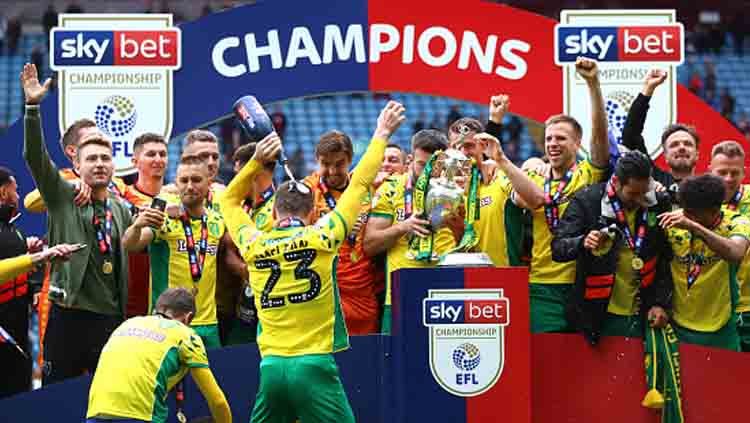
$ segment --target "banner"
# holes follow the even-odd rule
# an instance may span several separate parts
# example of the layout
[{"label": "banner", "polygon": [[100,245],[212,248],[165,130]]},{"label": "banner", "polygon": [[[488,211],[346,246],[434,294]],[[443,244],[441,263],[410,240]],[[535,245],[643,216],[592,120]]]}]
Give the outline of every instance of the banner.
[{"label": "banner", "polygon": [[[356,91],[388,92],[393,91],[438,95],[484,104],[492,94],[505,93],[512,97],[512,112],[542,123],[550,115],[564,112],[562,69],[555,64],[555,20],[507,6],[479,0],[468,0],[459,4],[446,0],[410,0],[399,3],[398,9],[385,0],[325,0],[314,2],[279,0],[229,9],[180,26],[182,51],[180,69],[173,72],[173,105],[172,136],[179,136],[192,129],[229,115],[233,101],[242,94],[252,94],[264,103],[317,94]],[[699,116],[698,129],[702,139],[700,158],[706,158],[712,145],[723,139],[741,139],[741,134],[707,105],[687,95],[678,87],[676,93],[678,113],[675,119],[681,121],[687,116]],[[23,120],[12,126],[2,139],[9,152],[3,164],[16,172],[20,193],[25,194],[35,187],[22,157]],[[52,92],[41,105],[46,142],[58,167],[70,167],[59,146],[61,125],[58,119],[59,104],[64,102]],[[19,223],[28,234],[44,232],[43,216],[22,216]],[[131,133],[160,130],[161,126],[134,128]],[[147,109],[136,104],[138,126]]]}]

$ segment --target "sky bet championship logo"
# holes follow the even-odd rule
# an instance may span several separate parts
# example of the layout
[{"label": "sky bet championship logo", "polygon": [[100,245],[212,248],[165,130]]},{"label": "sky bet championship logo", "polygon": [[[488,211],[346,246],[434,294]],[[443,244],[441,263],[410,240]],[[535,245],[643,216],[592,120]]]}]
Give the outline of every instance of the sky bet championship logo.
[{"label": "sky bet championship logo", "polygon": [[467,397],[479,395],[490,389],[500,378],[504,365],[505,354],[504,329],[510,323],[509,306],[509,299],[504,297],[502,289],[459,289],[457,290],[429,290],[428,297],[423,300],[423,323],[429,330],[429,356],[430,368],[433,376],[440,386],[453,395]]},{"label": "sky bet championship logo", "polygon": [[93,14],[64,14],[59,16],[59,26],[53,29],[50,35],[50,67],[59,72],[59,123],[61,133],[75,121],[82,118],[92,119],[99,129],[112,140],[116,174],[123,175],[134,171],[131,160],[133,153],[133,140],[144,132],[158,133],[168,139],[172,130],[173,111],[172,72],[181,67],[181,31],[172,26],[172,16],[167,14],[127,14],[115,15]]}]

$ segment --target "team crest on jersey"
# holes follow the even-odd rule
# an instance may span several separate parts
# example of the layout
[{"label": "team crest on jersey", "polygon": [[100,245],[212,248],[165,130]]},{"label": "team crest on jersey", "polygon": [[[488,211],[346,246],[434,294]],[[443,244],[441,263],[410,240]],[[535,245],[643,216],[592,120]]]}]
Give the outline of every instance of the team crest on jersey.
[{"label": "team crest on jersey", "polygon": [[505,362],[505,328],[509,323],[509,299],[504,297],[503,289],[438,289],[428,291],[428,296],[423,301],[423,322],[429,332],[429,358],[430,368],[434,379],[441,387],[451,394],[462,397],[468,397],[480,395],[494,386],[501,377]]}]

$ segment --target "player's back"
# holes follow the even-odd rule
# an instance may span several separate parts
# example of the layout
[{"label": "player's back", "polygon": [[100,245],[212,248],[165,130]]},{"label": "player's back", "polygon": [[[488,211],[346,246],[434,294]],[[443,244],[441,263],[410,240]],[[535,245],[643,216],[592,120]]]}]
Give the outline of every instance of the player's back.
[{"label": "player's back", "polygon": [[115,330],[103,349],[90,390],[87,417],[91,417],[104,415],[139,419],[147,421],[164,421],[166,417],[166,407],[165,400],[168,392],[186,373],[189,367],[208,367],[204,345],[192,329],[177,321],[157,316],[142,316],[128,319]]},{"label": "player's back", "polygon": [[337,249],[346,236],[344,222],[336,212],[322,217],[315,225],[309,226],[294,225],[277,227],[268,232],[258,234],[244,256],[249,265],[250,277],[259,318],[258,342],[261,355],[297,356],[307,354],[324,354],[339,351],[348,348],[348,338],[341,308],[336,280]]}]

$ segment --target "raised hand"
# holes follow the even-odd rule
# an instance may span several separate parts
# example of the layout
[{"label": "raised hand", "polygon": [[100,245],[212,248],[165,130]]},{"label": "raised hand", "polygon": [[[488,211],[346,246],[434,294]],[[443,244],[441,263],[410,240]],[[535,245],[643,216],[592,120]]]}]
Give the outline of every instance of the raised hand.
[{"label": "raised hand", "polygon": [[52,81],[49,77],[42,86],[39,82],[37,70],[35,64],[26,63],[23,68],[20,77],[25,97],[25,101],[27,105],[38,105],[47,93],[52,82]]},{"label": "raised hand", "polygon": [[505,114],[508,110],[510,105],[510,96],[503,94],[500,95],[492,96],[490,100],[489,107],[489,120],[497,124],[501,123]]},{"label": "raised hand", "polygon": [[575,65],[576,71],[587,83],[591,83],[598,80],[598,66],[595,60],[579,56],[577,57]]},{"label": "raised hand", "polygon": [[388,140],[391,136],[405,120],[405,109],[403,105],[394,101],[389,101],[383,109],[378,117],[376,130],[373,137]]},{"label": "raised hand", "polygon": [[82,207],[86,205],[90,202],[92,190],[90,186],[82,181],[83,180],[78,180],[74,185],[76,194],[74,198],[74,202],[78,207]]},{"label": "raised hand", "polygon": [[260,141],[257,145],[253,158],[259,162],[265,164],[271,163],[277,160],[282,148],[281,138],[274,131]]},{"label": "raised hand", "polygon": [[658,69],[650,69],[644,79],[644,86],[641,94],[648,96],[652,96],[655,89],[665,81],[668,75],[666,71]]},{"label": "raised hand", "polygon": [[164,222],[165,218],[165,213],[158,209],[153,208],[149,207],[144,207],[140,209],[140,210],[133,224],[141,228],[149,227],[154,228],[161,228]]},{"label": "raised hand", "polygon": [[490,134],[486,133],[475,134],[474,139],[475,141],[484,142],[486,143],[486,147],[485,152],[489,158],[497,162],[499,162],[505,158],[505,156],[498,139]]},{"label": "raised hand", "polygon": [[691,230],[694,226],[695,222],[690,219],[685,215],[683,210],[675,210],[677,211],[667,212],[662,214],[658,216],[659,222],[661,227],[665,229],[675,228],[682,229]]}]

